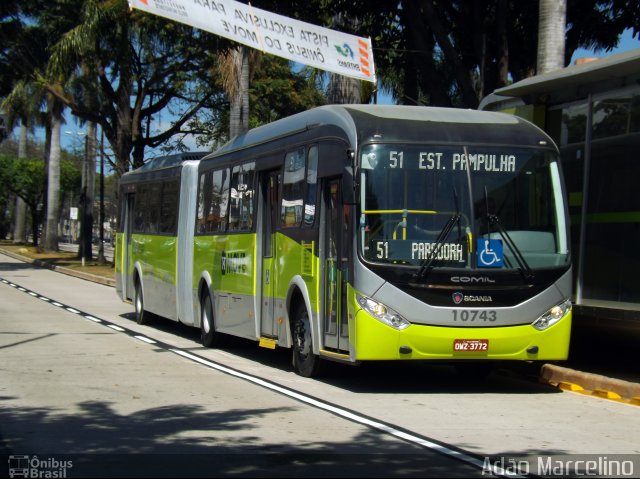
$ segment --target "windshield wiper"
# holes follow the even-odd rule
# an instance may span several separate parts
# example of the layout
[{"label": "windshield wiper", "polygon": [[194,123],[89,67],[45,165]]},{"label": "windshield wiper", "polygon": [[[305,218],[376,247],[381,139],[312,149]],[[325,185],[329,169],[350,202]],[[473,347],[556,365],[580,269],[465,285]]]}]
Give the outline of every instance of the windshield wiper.
[{"label": "windshield wiper", "polygon": [[456,206],[456,213],[452,215],[439,233],[434,244],[435,245],[431,252],[423,261],[419,270],[413,276],[415,280],[424,280],[433,268],[433,263],[449,234],[455,225],[458,224],[458,228],[459,238],[461,235],[460,221],[461,217],[459,210],[457,191],[454,186],[453,190],[455,206]]},{"label": "windshield wiper", "polygon": [[[489,205],[486,185],[484,191],[486,207],[486,215],[489,238],[491,235],[491,226],[495,225],[496,229],[504,243],[505,243],[513,255],[525,280],[529,282],[533,282],[535,276],[533,271],[528,264],[525,258],[517,246],[501,223],[497,215],[489,212]],[[504,259],[508,261],[507,258]]]},{"label": "windshield wiper", "polygon": [[519,269],[525,279],[531,283],[534,279],[534,274],[518,247],[501,224],[498,217],[493,214],[488,214],[487,219],[489,225],[495,225],[498,232],[503,241],[507,246],[513,255],[519,267]]}]

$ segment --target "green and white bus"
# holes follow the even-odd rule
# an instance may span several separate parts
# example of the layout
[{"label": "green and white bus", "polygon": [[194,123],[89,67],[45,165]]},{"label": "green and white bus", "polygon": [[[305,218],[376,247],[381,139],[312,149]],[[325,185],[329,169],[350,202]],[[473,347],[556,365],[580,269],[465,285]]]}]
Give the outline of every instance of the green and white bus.
[{"label": "green and white bus", "polygon": [[189,297],[191,272],[184,269],[182,259],[190,257],[192,249],[193,222],[186,219],[195,216],[195,200],[197,189],[198,163],[205,153],[187,153],[160,157],[150,161],[138,169],[122,176],[119,185],[119,217],[115,253],[116,289],[122,299],[134,301],[137,323],[144,324],[149,321],[149,311],[180,322],[193,317],[190,301],[183,299]]},{"label": "green and white bus", "polygon": [[365,105],[335,105],[316,108],[249,131],[204,158],[164,166],[151,164],[121,177],[120,192],[121,215],[116,256],[117,289],[123,299],[134,301],[138,320],[143,323],[149,311],[200,328],[203,345],[215,346],[226,334],[256,340],[262,347],[291,347],[295,372],[303,376],[313,376],[324,358],[352,364],[370,360],[435,360],[460,362],[502,360],[558,360],[567,359],[571,325],[571,271],[567,208],[557,147],[543,131],[518,117],[491,112],[423,107]]}]

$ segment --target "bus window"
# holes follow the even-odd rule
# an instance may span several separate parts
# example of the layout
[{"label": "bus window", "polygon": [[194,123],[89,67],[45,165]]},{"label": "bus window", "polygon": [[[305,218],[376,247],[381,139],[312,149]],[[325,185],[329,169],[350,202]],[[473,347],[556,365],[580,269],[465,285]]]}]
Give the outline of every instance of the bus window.
[{"label": "bus window", "polygon": [[148,221],[145,230],[146,233],[153,234],[157,234],[159,230],[160,215],[162,191],[162,183],[156,182],[158,183],[151,183],[148,187],[148,199],[150,207],[147,210],[147,215]]},{"label": "bus window", "polygon": [[134,210],[133,217],[134,217],[133,228],[133,233],[144,233],[146,230],[148,222],[148,213],[149,209],[143,206],[149,201],[148,196],[148,185],[140,184],[138,188],[134,206]]},{"label": "bus window", "polygon": [[179,201],[179,183],[176,181],[163,182],[162,189],[162,194],[160,210],[159,233],[171,234],[176,232],[178,207]]},{"label": "bus window", "polygon": [[308,160],[306,180],[306,195],[304,209],[304,226],[313,226],[315,220],[317,189],[318,148],[317,145],[314,145],[309,148],[308,155]]},{"label": "bus window", "polygon": [[229,215],[229,231],[251,231],[253,227],[254,201],[254,181],[255,161],[244,165],[234,166],[231,179],[231,199]]},{"label": "bus window", "polygon": [[282,193],[281,216],[281,222],[284,227],[295,227],[300,226],[303,214],[305,171],[305,151],[303,147],[286,154],[284,165],[284,173]]},{"label": "bus window", "polygon": [[206,233],[206,220],[211,208],[213,174],[211,170],[200,175],[199,183],[197,212],[195,233]]},{"label": "bus window", "polygon": [[229,176],[228,169],[223,169],[201,173],[198,204],[197,233],[203,233],[225,232],[227,225],[227,209],[229,198]]}]

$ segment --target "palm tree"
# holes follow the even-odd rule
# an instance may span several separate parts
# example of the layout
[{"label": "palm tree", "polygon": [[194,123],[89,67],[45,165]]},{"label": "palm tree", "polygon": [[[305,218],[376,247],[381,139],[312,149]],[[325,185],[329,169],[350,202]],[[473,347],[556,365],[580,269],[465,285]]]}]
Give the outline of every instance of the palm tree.
[{"label": "palm tree", "polygon": [[249,88],[252,66],[259,61],[260,53],[254,49],[248,50],[246,46],[238,45],[222,54],[220,60],[220,72],[223,79],[223,85],[229,99],[230,105],[230,114],[229,137],[230,139],[248,130],[249,126]]},{"label": "palm tree", "polygon": [[53,251],[57,251],[58,247],[58,229],[60,210],[60,165],[61,153],[60,140],[64,106],[54,97],[48,94],[48,111],[51,124],[51,140],[48,155],[48,167],[47,176],[48,180],[47,189],[47,205],[45,229],[45,235],[43,246],[45,250]]},{"label": "palm tree", "polygon": [[78,252],[79,257],[84,259],[91,260],[93,256],[92,248],[93,226],[94,221],[93,212],[93,207],[95,196],[96,161],[97,149],[97,123],[89,121],[86,125],[86,147],[84,153],[82,173],[82,177],[83,199],[84,199],[81,226],[81,246]]},{"label": "palm tree", "polygon": [[[26,232],[25,228],[26,224],[26,216],[27,206],[22,198],[16,196],[14,232],[13,239],[14,243],[24,243],[26,240]],[[20,129],[18,147],[18,158],[26,158],[27,154],[28,126],[24,121],[20,121]],[[38,236],[34,235],[34,242]]]},{"label": "palm tree", "polygon": [[[351,78],[341,75],[332,73],[330,76],[327,97],[328,104],[350,104],[363,102],[362,96],[363,96],[362,82],[360,80]],[[342,14],[333,15],[332,22],[332,27],[341,29],[348,25],[349,29],[354,30],[356,29],[358,22]]]},{"label": "palm tree", "polygon": [[[0,108],[7,113],[6,120],[8,130],[12,130],[19,122],[20,128],[18,147],[18,158],[27,158],[27,140],[29,129],[40,121],[40,110],[43,100],[43,91],[34,83],[21,80],[14,85],[13,89],[2,102]],[[16,197],[16,204],[14,216],[14,227],[13,242],[18,243],[26,243],[26,214],[27,208],[23,199]],[[34,245],[38,243],[37,231],[33,232]],[[36,220],[31,224],[37,224]]]},{"label": "palm tree", "polygon": [[[143,164],[145,148],[160,146],[175,134],[189,133],[188,123],[204,105],[215,101],[214,97],[218,92],[210,76],[205,74],[213,60],[215,49],[197,49],[203,39],[202,34],[187,26],[165,25],[163,21],[146,16],[142,13],[130,13],[126,0],[84,0],[79,21],[74,27],[68,30],[52,48],[48,66],[48,78],[70,78],[70,71],[75,69],[76,74],[85,66],[78,83],[82,89],[91,88],[100,100],[98,108],[92,107],[66,83],[64,90],[56,90],[54,83],[46,83],[47,90],[54,95],[79,118],[98,123],[115,156],[114,167],[118,176]],[[144,123],[176,104],[179,110],[171,126],[159,132],[150,132]]]},{"label": "palm tree", "polygon": [[566,12],[567,0],[540,0],[539,5],[538,51],[537,60],[537,73],[538,75],[564,67],[565,47]]},{"label": "palm tree", "polygon": [[363,103],[363,88],[362,81],[357,79],[346,77],[342,75],[331,73],[330,77],[327,96],[327,102],[330,104],[346,104]]}]

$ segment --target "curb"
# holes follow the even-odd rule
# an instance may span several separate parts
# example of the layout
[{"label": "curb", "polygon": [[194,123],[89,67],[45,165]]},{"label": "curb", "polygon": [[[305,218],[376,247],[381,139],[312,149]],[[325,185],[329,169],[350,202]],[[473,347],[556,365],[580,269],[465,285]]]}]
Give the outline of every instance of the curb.
[{"label": "curb", "polygon": [[7,250],[0,248],[0,253],[18,260],[57,272],[65,274],[111,287],[115,287],[115,278],[112,279],[72,269],[54,265],[41,260],[29,258]]},{"label": "curb", "polygon": [[640,383],[636,383],[608,377],[602,375],[575,370],[547,363],[542,366],[539,375],[539,382],[550,385],[566,391],[570,391],[625,403],[640,406]]}]

